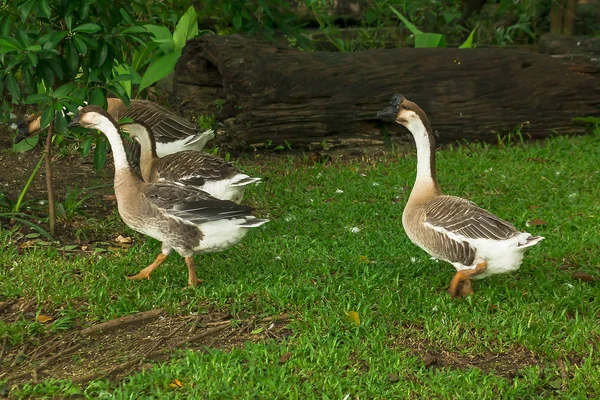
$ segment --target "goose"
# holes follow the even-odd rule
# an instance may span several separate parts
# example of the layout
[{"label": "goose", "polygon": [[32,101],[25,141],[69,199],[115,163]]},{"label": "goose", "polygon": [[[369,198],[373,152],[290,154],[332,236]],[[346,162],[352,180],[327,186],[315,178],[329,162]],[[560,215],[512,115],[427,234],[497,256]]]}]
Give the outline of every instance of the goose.
[{"label": "goose", "polygon": [[405,126],[411,133],[416,143],[417,155],[417,169],[416,180],[402,215],[402,223],[405,231],[410,240],[434,258],[445,261],[453,265],[457,271],[450,283],[449,293],[453,297],[465,297],[473,293],[470,279],[480,279],[488,276],[517,270],[521,265],[524,251],[541,241],[545,238],[518,231],[512,224],[479,207],[471,201],[458,197],[443,194],[437,181],[435,159],[435,144],[429,120],[423,110],[416,104],[408,100],[402,94],[395,94],[387,107],[376,114],[379,118]]},{"label": "goose", "polygon": [[196,188],[170,183],[146,183],[137,178],[133,170],[129,165],[117,124],[109,112],[98,106],[86,106],[81,109],[77,115],[69,124],[69,129],[78,126],[99,130],[104,133],[111,145],[115,168],[114,187],[119,213],[124,222],[132,229],[158,240],[162,243],[162,251],[151,264],[129,279],[134,280],[149,279],[152,272],[164,262],[173,249],[184,258],[188,269],[188,286],[196,286],[200,281],[196,275],[193,256],[197,253],[205,253],[222,251],[238,243],[250,229],[264,225],[269,220],[256,218],[251,207],[239,205],[231,201],[217,199],[207,193]]},{"label": "goose", "polygon": [[217,198],[224,200],[231,200],[237,203],[241,203],[246,185],[258,183],[262,178],[255,178],[239,172],[234,166],[219,157],[196,151],[184,151],[158,158],[153,131],[144,124],[133,123],[123,126],[123,130],[127,131],[131,137],[139,143],[141,148],[140,161],[140,168],[143,179],[147,182],[160,182],[164,181],[181,184],[187,186],[194,186],[207,192]]},{"label": "goose", "polygon": [[[130,105],[126,106],[119,98],[107,98],[107,109],[112,118],[117,121],[123,118],[130,118],[135,122],[142,122],[153,131],[156,141],[156,151],[159,157],[186,150],[201,151],[209,140],[214,137],[214,130],[209,130],[199,133],[196,125],[183,118],[176,115],[166,108],[148,100],[131,100]],[[18,124],[18,132],[15,142],[17,143],[27,137],[39,133],[41,126],[41,114],[33,114]],[[128,150],[137,155],[131,160],[136,162],[139,158],[139,150],[134,147]]]}]

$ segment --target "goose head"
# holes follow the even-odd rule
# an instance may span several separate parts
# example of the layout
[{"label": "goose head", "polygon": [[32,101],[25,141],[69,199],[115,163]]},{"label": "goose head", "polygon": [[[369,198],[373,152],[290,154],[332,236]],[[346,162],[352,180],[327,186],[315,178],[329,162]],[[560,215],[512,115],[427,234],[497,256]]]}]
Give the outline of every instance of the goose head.
[{"label": "goose head", "polygon": [[15,143],[18,143],[23,140],[37,133],[41,130],[40,128],[41,116],[38,114],[32,114],[24,120],[19,123],[17,129],[19,130],[15,139]]},{"label": "goose head", "polygon": [[420,132],[427,134],[432,134],[429,121],[424,111],[415,103],[407,99],[401,94],[394,94],[387,107],[377,113],[378,117],[386,121],[394,121],[399,124],[404,126],[415,136]]},{"label": "goose head", "polygon": [[101,107],[92,105],[82,108],[74,119],[68,124],[68,129],[80,126],[85,128],[94,129],[99,129],[106,124],[106,119],[115,127],[119,126],[117,124],[109,113]]}]

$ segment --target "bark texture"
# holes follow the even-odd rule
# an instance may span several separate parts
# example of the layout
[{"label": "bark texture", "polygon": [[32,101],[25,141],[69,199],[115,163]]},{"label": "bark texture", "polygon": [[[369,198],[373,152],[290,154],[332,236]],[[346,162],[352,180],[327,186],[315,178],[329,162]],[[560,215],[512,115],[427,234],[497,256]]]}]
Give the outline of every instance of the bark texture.
[{"label": "bark texture", "polygon": [[465,139],[495,141],[498,135],[522,126],[522,132],[534,138],[542,138],[556,131],[561,134],[580,133],[586,128],[571,121],[574,116],[600,115],[600,92],[597,78],[548,55],[502,49],[421,49],[407,48],[372,50],[353,53],[307,52],[284,48],[236,35],[227,36],[206,35],[188,42],[176,68],[174,102],[183,114],[192,115],[213,112],[225,123],[225,133],[217,136],[218,143],[233,148],[282,144],[286,142],[293,146],[319,148],[324,141],[330,146],[359,146],[384,143],[385,128],[389,129],[390,139],[406,138],[407,132],[400,125],[383,123],[375,118],[375,113],[386,105],[394,93],[400,93],[421,106],[428,114],[440,143]]}]

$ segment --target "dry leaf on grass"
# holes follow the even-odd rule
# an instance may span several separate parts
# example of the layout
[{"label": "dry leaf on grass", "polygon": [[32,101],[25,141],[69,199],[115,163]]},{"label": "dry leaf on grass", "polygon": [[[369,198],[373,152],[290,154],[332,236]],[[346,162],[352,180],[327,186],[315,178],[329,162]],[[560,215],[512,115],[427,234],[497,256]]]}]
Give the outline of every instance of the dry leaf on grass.
[{"label": "dry leaf on grass", "polygon": [[537,219],[533,219],[526,222],[526,226],[541,226],[546,225],[546,221],[542,220],[543,219],[535,218]]},{"label": "dry leaf on grass", "polygon": [[279,358],[278,362],[279,364],[283,364],[285,363],[290,359],[292,354],[290,352],[286,352]]},{"label": "dry leaf on grass", "polygon": [[398,382],[400,380],[399,376],[393,373],[390,373],[388,376],[388,378],[389,382],[394,383]]},{"label": "dry leaf on grass", "polygon": [[357,326],[360,325],[360,319],[359,314],[355,311],[351,311],[346,313],[349,320],[357,325]]},{"label": "dry leaf on grass", "polygon": [[120,243],[124,243],[128,244],[133,242],[132,241],[131,237],[124,237],[121,235],[119,235],[115,240],[116,242]]},{"label": "dry leaf on grass", "polygon": [[174,382],[170,383],[169,386],[170,388],[175,389],[182,388],[183,386],[182,382],[178,379],[174,379]]},{"label": "dry leaf on grass", "polygon": [[573,272],[571,276],[572,278],[587,282],[594,281],[595,278],[592,276],[582,271],[575,271],[577,272]]},{"label": "dry leaf on grass", "polygon": [[39,314],[36,319],[38,323],[44,324],[52,320],[53,318],[49,316],[43,314]]}]

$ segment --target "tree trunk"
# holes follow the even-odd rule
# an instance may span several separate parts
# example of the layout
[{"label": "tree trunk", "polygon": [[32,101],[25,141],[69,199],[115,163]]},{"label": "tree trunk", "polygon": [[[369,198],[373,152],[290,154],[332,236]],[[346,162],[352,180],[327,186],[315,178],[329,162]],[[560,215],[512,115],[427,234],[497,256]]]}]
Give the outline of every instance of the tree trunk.
[{"label": "tree trunk", "polygon": [[213,112],[226,125],[225,133],[218,135],[217,142],[222,146],[239,149],[250,145],[256,147],[284,144],[319,149],[322,143],[327,146],[360,146],[385,143],[381,128],[388,127],[391,140],[404,140],[408,133],[398,124],[385,125],[375,117],[376,112],[387,104],[393,93],[400,93],[421,106],[428,114],[441,143],[467,139],[497,141],[497,136],[522,126],[522,132],[534,138],[541,138],[556,132],[563,134],[582,132],[585,128],[572,122],[573,117],[599,115],[600,93],[595,77],[574,72],[560,60],[545,55],[501,49],[422,49],[406,48],[373,50],[351,53],[307,52],[281,48],[239,36],[222,36],[206,35],[188,42],[176,68],[174,102],[184,113],[196,115]]},{"label": "tree trunk", "polygon": [[45,149],[45,170],[48,199],[49,230],[51,235],[55,237],[56,231],[56,223],[55,202],[53,190],[52,180],[51,157],[51,146],[52,142],[53,130],[54,121],[51,121],[48,127],[47,139]]}]

